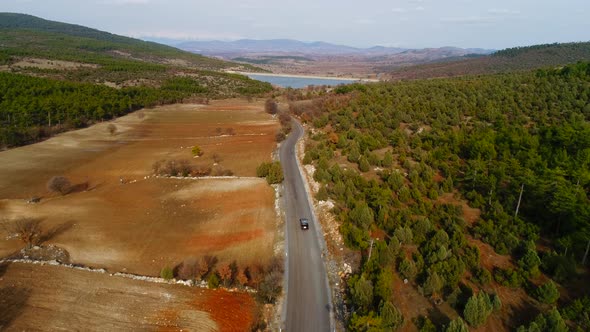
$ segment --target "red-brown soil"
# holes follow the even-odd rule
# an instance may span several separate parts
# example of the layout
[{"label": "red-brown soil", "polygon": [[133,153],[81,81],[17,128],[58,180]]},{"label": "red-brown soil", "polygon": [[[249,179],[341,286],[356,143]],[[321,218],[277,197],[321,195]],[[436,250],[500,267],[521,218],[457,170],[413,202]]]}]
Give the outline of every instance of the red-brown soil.
[{"label": "red-brown soil", "polygon": [[[0,266],[0,329],[16,331],[28,330],[43,331],[68,330],[101,331],[142,330],[183,331],[219,331],[224,322],[216,323],[214,315],[194,305],[195,301],[203,301],[211,296],[217,296],[217,292],[205,289],[191,288],[184,286],[152,283],[56,266],[44,266],[16,263]],[[248,295],[237,293],[226,293],[223,298],[228,302],[244,303],[243,297]],[[233,314],[247,317],[251,315],[249,307],[232,306]],[[242,330],[247,330],[250,324],[244,320],[237,320],[235,326]]]}]

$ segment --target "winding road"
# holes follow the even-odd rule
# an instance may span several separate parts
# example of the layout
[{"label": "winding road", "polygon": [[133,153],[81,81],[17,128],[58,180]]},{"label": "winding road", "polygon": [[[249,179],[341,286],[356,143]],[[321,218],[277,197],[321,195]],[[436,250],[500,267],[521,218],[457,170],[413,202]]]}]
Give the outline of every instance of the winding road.
[{"label": "winding road", "polygon": [[[293,129],[289,136],[280,146],[279,154],[284,174],[284,191],[283,195],[286,217],[287,258],[286,269],[286,307],[283,317],[283,331],[296,332],[331,331],[331,299],[325,266],[322,258],[321,233],[310,204],[296,157],[295,146],[298,140],[302,137],[304,132],[303,127],[293,119],[292,124]],[[301,230],[299,223],[299,218],[307,218],[310,222],[310,230]]]}]

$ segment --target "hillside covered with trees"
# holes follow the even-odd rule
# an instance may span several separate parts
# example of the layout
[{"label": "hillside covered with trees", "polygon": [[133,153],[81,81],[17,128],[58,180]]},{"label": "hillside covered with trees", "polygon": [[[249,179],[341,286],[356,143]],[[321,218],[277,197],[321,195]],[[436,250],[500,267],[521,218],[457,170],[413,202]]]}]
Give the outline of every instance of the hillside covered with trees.
[{"label": "hillside covered with trees", "polygon": [[454,77],[459,76],[504,73],[559,66],[576,63],[578,61],[590,61],[590,42],[582,42],[578,43],[560,43],[511,48],[498,51],[490,55],[473,57],[468,56],[447,61],[407,67],[394,70],[390,68],[379,68],[379,71],[388,72],[383,76],[387,79],[397,80],[408,79],[419,79],[439,77]]},{"label": "hillside covered with trees", "polygon": [[[343,239],[348,247],[363,254],[357,272],[347,280],[349,306],[352,313],[347,326],[352,331],[394,330],[402,326],[414,324],[420,331],[466,331],[468,327],[485,326],[489,330],[550,331],[586,331],[590,329],[589,310],[590,291],[587,250],[590,238],[590,63],[579,63],[558,69],[546,69],[529,72],[448,79],[343,86],[303,107],[292,107],[293,111],[315,128],[307,143],[304,163],[315,165],[314,179],[321,183],[317,199],[332,201]],[[404,303],[407,299],[396,296],[404,288],[406,293],[419,295],[415,303]],[[504,55],[518,57],[519,50],[514,50]]]},{"label": "hillside covered with trees", "polygon": [[265,94],[273,89],[270,84],[253,80],[241,75],[222,72],[223,69],[239,69],[258,70],[254,67],[205,57],[166,46],[116,35],[80,26],[44,20],[33,16],[0,12],[0,149],[34,142],[61,131],[86,126],[98,121],[108,120],[141,108],[193,99],[221,98]]}]

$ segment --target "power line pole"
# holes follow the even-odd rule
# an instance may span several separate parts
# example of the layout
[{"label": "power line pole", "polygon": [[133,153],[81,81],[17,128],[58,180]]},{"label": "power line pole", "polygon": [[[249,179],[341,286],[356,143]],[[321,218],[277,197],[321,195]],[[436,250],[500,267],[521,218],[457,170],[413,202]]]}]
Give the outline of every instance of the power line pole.
[{"label": "power line pole", "polygon": [[516,218],[518,214],[520,206],[523,193],[524,185],[523,183],[521,186],[521,188],[519,198],[516,209],[515,214],[514,218],[515,217]]},{"label": "power line pole", "polygon": [[586,263],[587,258],[590,250],[590,239],[589,239],[585,253],[582,261],[582,265],[585,265]]},{"label": "power line pole", "polygon": [[371,257],[372,251],[372,250],[374,239],[371,238],[370,245],[368,260],[369,262]]}]

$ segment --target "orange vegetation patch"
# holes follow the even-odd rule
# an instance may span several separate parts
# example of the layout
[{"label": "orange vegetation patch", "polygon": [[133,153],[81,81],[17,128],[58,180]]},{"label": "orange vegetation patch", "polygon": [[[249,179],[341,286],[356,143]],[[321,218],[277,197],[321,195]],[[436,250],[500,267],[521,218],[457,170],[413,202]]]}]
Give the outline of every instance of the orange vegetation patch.
[{"label": "orange vegetation patch", "polygon": [[256,305],[252,296],[246,293],[230,292],[223,290],[207,293],[204,302],[199,298],[195,301],[194,306],[199,310],[207,311],[211,317],[218,325],[218,331],[222,332],[239,331],[247,331],[253,323]]},{"label": "orange vegetation patch", "polygon": [[209,234],[200,234],[190,239],[187,244],[191,249],[195,249],[207,251],[214,251],[223,249],[228,247],[257,239],[265,236],[266,232],[262,229],[258,228],[250,231],[245,231],[234,233],[221,234],[217,235]]}]

